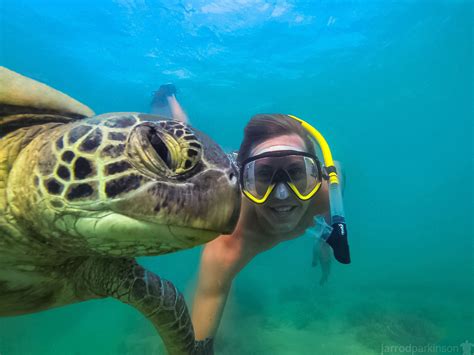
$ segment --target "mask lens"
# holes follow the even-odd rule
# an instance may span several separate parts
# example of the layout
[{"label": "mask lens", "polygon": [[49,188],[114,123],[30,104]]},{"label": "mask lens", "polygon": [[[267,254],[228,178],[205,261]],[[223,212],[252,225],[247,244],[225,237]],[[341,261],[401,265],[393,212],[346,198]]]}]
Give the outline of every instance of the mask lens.
[{"label": "mask lens", "polygon": [[271,184],[272,179],[274,174],[274,168],[270,162],[269,164],[268,158],[264,158],[257,160],[253,161],[245,165],[244,169],[243,180],[244,189],[254,196],[256,198],[260,199],[264,197],[267,191]]},{"label": "mask lens", "polygon": [[315,160],[309,157],[299,156],[289,165],[286,170],[291,181],[298,191],[302,196],[306,196],[311,193],[320,181],[319,176],[319,167]]}]

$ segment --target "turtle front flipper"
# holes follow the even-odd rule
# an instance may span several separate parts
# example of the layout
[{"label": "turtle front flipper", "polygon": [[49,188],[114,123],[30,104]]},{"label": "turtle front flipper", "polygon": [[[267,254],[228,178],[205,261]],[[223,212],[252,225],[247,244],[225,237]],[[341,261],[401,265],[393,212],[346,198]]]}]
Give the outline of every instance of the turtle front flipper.
[{"label": "turtle front flipper", "polygon": [[192,322],[183,296],[171,282],[163,279],[139,265],[134,259],[126,258],[91,258],[85,261],[77,271],[74,278],[75,287],[78,297],[91,293],[99,297],[112,297],[137,309],[150,320],[159,333],[169,354],[174,355],[213,355],[213,345],[212,338],[196,342]]},{"label": "turtle front flipper", "polygon": [[53,122],[66,123],[86,117],[94,116],[94,112],[88,107],[65,94],[46,85],[0,66],[0,127],[2,135],[4,135],[19,128]]}]

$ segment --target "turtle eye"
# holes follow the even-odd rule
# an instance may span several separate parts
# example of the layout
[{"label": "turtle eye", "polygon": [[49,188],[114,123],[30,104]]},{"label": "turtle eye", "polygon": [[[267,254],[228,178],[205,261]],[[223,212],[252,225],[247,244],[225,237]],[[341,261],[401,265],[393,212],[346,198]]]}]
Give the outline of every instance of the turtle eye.
[{"label": "turtle eye", "polygon": [[152,126],[144,126],[143,134],[145,143],[142,147],[145,153],[147,162],[144,162],[149,164],[152,171],[159,173],[160,175],[171,176],[178,174],[177,169],[180,163],[179,156],[176,155],[177,147],[175,140],[166,133],[159,130]]},{"label": "turtle eye", "polygon": [[182,130],[173,130],[168,127],[164,127],[161,123],[158,125],[154,122],[145,122],[135,128],[130,137],[127,149],[131,163],[139,169],[145,174],[153,178],[157,175],[170,178],[176,178],[191,171],[200,162],[202,153],[202,147],[200,143],[190,130],[186,128]]},{"label": "turtle eye", "polygon": [[151,145],[160,158],[161,158],[168,168],[171,169],[173,168],[171,155],[169,150],[165,143],[164,142],[156,132],[156,130],[152,129],[151,128],[148,132],[147,137]]},{"label": "turtle eye", "polygon": [[175,148],[172,152],[174,172],[179,175],[187,173],[194,169],[198,165],[201,160],[203,151],[202,145],[192,128],[178,121],[160,121],[160,126],[165,132],[166,137],[171,137],[172,141],[171,146]]},{"label": "turtle eye", "polygon": [[156,176],[171,177],[176,174],[175,171],[177,163],[174,158],[173,152],[175,149],[173,140],[164,132],[162,132],[152,124],[145,123],[136,127],[130,136],[127,146],[127,150],[130,162],[143,173],[151,178],[156,178]]}]

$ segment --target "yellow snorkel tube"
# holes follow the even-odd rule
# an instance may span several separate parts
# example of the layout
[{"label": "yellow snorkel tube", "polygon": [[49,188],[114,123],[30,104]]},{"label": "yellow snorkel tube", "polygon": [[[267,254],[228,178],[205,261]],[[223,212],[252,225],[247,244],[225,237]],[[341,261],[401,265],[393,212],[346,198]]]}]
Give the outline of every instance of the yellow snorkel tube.
[{"label": "yellow snorkel tube", "polygon": [[327,143],[323,136],[312,126],[308,123],[297,117],[289,114],[288,116],[300,122],[301,124],[316,141],[321,149],[326,170],[329,176],[329,193],[331,220],[331,225],[333,229],[326,242],[332,247],[336,260],[344,264],[350,264],[350,254],[348,242],[347,233],[341,188],[337,170],[333,161],[331,152]]}]

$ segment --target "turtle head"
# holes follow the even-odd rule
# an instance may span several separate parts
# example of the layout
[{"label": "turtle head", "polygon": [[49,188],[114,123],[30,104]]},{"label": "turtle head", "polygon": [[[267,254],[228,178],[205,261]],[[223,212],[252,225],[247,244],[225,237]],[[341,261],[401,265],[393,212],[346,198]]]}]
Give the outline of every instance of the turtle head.
[{"label": "turtle head", "polygon": [[[22,217],[47,236],[68,235],[80,241],[81,247],[107,254],[133,256],[158,254],[191,247],[208,241],[223,233],[230,233],[236,225],[240,209],[240,196],[236,171],[222,149],[204,134],[180,122],[164,120],[152,115],[116,113],[98,116],[55,128],[48,134],[37,137],[22,153],[23,160],[11,175],[21,181],[17,187],[17,204],[23,203]],[[28,179],[24,175],[27,164],[33,172]],[[21,190],[23,186],[32,186],[34,194]],[[24,200],[25,194],[32,196]]]}]

